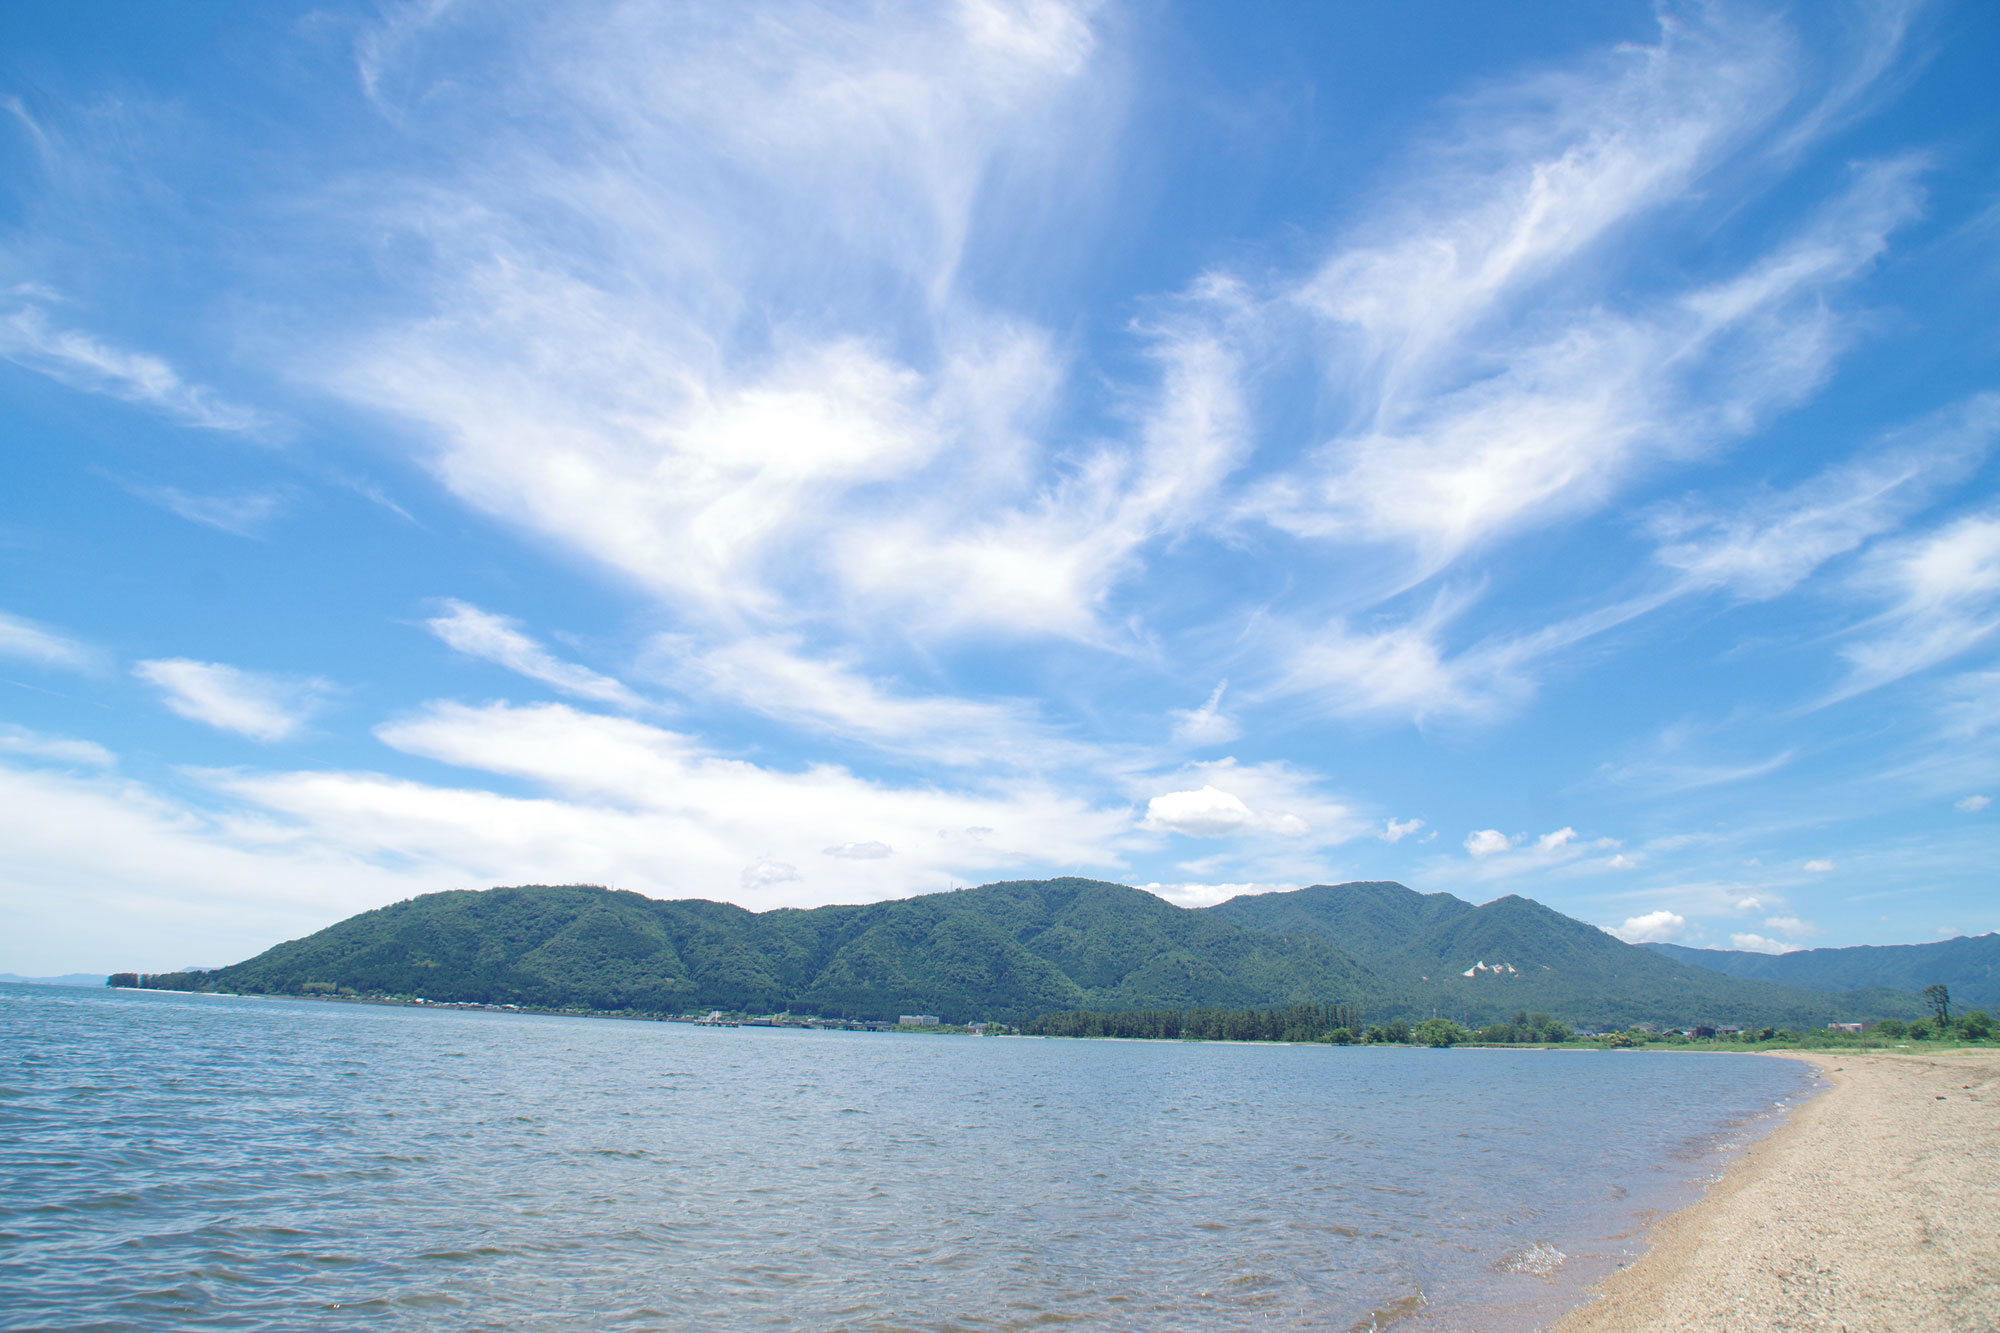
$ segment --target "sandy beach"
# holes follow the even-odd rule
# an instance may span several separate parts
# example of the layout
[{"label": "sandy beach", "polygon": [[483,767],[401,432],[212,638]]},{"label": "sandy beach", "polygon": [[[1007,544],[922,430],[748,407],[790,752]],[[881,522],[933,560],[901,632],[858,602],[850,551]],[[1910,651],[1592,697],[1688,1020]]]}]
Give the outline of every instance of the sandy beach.
[{"label": "sandy beach", "polygon": [[1596,1298],[1555,1324],[1556,1333],[1637,1333],[1642,1330],[1847,1330],[1853,1333],[1989,1333],[2000,1328],[2000,1051],[1797,1055],[1820,1066],[1830,1085],[1751,1151],[1698,1202],[1660,1222],[1642,1258],[1598,1285]]}]

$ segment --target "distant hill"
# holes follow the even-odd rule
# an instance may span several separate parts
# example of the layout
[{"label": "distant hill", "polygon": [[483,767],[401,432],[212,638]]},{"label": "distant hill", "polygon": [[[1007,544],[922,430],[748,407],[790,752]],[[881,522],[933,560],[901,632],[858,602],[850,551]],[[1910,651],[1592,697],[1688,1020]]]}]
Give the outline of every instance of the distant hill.
[{"label": "distant hill", "polygon": [[328,987],[452,1000],[677,1012],[711,1007],[748,1012],[786,1011],[876,1019],[923,1011],[954,1021],[1021,1018],[1061,1010],[1320,1003],[1382,1003],[1388,988],[1346,952],[1322,938],[1283,939],[1174,907],[1152,894],[1109,883],[1069,878],[1009,883],[868,905],[756,912],[704,900],[663,901],[589,886],[536,886],[432,894],[366,913],[201,978],[219,989],[290,993]]},{"label": "distant hill", "polygon": [[1241,926],[1293,935],[1314,934],[1346,949],[1402,992],[1451,1016],[1479,1023],[1527,1009],[1579,1021],[1817,1025],[1850,1018],[1912,1016],[1921,1011],[1914,996],[1882,992],[1837,996],[1807,988],[1758,983],[1680,964],[1514,894],[1478,907],[1445,893],[1421,894],[1395,883],[1365,882],[1239,897],[1205,910]]},{"label": "distant hill", "polygon": [[1371,1021],[1443,1014],[1476,1024],[1528,1009],[1575,1023],[1715,1022],[1799,1027],[1849,1017],[1915,1016],[1922,1006],[1909,994],[1833,995],[1722,975],[1637,948],[1522,897],[1475,906],[1446,894],[1421,895],[1394,883],[1362,883],[1241,897],[1207,910],[1184,910],[1140,889],[1065,877],[1005,883],[876,904],[756,912],[705,900],[664,901],[590,886],[528,886],[431,894],[361,914],[227,968],[149,983],[292,995],[337,990],[447,1000],[672,1013],[711,1008],[879,1019],[921,1011],[953,1021],[1020,1019],[1053,1012],[1353,1004]]},{"label": "distant hill", "polygon": [[1736,977],[1765,980],[1813,990],[1843,991],[1875,986],[1916,993],[1933,984],[1946,984],[1956,1008],[2000,1010],[2000,933],[1920,944],[1811,949],[1774,954],[1694,948],[1655,941],[1642,946],[1663,956]]},{"label": "distant hill", "polygon": [[49,976],[32,977],[0,972],[0,983],[61,986],[100,987],[105,984],[106,974],[78,973]]}]

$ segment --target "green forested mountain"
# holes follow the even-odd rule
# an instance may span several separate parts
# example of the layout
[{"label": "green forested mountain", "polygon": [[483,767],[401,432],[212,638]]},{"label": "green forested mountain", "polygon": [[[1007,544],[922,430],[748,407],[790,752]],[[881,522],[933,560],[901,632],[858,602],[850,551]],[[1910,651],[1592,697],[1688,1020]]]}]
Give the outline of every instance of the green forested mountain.
[{"label": "green forested mountain", "polygon": [[1955,1008],[2000,1009],[2000,933],[1919,944],[1810,949],[1771,955],[1749,952],[1703,949],[1656,942],[1642,946],[1677,961],[1732,975],[1822,991],[1846,991],[1869,987],[1915,992],[1937,983],[1947,985]]},{"label": "green forested mountain", "polygon": [[589,886],[533,886],[432,894],[359,915],[188,983],[224,990],[296,994],[336,990],[466,1001],[613,1010],[791,1012],[874,1019],[921,1011],[956,1022],[1085,1010],[1105,1012],[1339,1004],[1356,1005],[1370,1022],[1440,1013],[1475,1025],[1528,1009],[1574,1023],[1646,1021],[1810,1025],[1847,1017],[1916,1016],[1922,1006],[1905,994],[1829,995],[1689,967],[1516,896],[1477,907],[1446,894],[1421,895],[1394,883],[1362,883],[1247,896],[1202,911],[1180,909],[1149,893],[1115,884],[1067,878],[1006,883],[877,904],[763,912],[702,900],[663,901]]},{"label": "green forested mountain", "polygon": [[1295,935],[1312,933],[1352,951],[1403,994],[1461,1021],[1481,1023],[1523,1010],[1546,1012],[1569,1021],[1615,1023],[1645,1021],[1812,1025],[1853,1017],[1913,1016],[1921,1011],[1915,997],[1883,992],[1845,996],[1744,980],[1681,965],[1660,966],[1672,960],[1514,894],[1477,907],[1445,893],[1421,895],[1397,883],[1369,882],[1239,897],[1205,910],[1241,926]]},{"label": "green forested mountain", "polygon": [[878,904],[758,913],[709,901],[663,901],[586,886],[537,886],[433,894],[371,911],[207,976],[220,989],[297,993],[329,986],[437,999],[676,1012],[707,1007],[756,1012],[781,1010],[873,1019],[926,1011],[953,1021],[1020,1018],[1059,1010],[1382,1001],[1384,985],[1347,953],[1322,938],[1283,939],[1178,908],[1138,889],[1079,879],[1007,883]]}]

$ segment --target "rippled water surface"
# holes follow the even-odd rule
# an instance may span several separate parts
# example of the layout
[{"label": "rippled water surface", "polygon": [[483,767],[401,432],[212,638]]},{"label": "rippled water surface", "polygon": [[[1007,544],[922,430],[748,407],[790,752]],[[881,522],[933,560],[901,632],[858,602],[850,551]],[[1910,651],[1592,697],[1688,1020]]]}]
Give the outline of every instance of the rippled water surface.
[{"label": "rippled water surface", "polygon": [[0,986],[0,1327],[82,1329],[1020,1329],[1059,1325],[1119,1329],[1533,1328],[1576,1299],[1575,1291],[1629,1254],[1650,1211],[1683,1204],[1810,1074],[1795,1062],[1739,1056],[1091,1042],[736,1029],[319,1003]]}]

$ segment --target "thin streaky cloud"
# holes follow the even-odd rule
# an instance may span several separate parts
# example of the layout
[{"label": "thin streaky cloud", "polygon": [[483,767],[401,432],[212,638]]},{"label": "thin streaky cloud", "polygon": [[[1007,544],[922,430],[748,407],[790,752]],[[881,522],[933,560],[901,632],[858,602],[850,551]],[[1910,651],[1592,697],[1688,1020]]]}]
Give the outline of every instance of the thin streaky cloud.
[{"label": "thin streaky cloud", "polygon": [[516,621],[455,599],[445,599],[442,614],[426,620],[425,627],[448,646],[461,653],[487,661],[568,695],[632,711],[646,708],[649,704],[621,681],[557,657],[520,629]]},{"label": "thin streaky cloud", "polygon": [[333,689],[326,679],[257,672],[225,664],[176,658],[143,660],[133,665],[133,675],[157,688],[166,707],[179,716],[266,744],[296,738],[307,722],[328,701]]},{"label": "thin streaky cloud", "polygon": [[0,311],[0,357],[78,390],[101,394],[151,409],[184,425],[257,437],[269,435],[277,423],[256,410],[230,402],[212,390],[183,378],[168,361],[150,353],[128,349],[85,331],[57,326],[40,303],[26,299],[18,287]]},{"label": "thin streaky cloud", "polygon": [[1791,590],[1833,558],[1855,550],[1874,537],[1897,528],[1963,480],[1987,457],[2000,430],[2000,396],[1984,394],[1872,443],[1865,452],[1783,492],[1759,494],[1721,510],[1697,501],[1665,506],[1649,524],[1661,542],[1656,557],[1696,585],[1723,588],[1749,599],[1766,600]]},{"label": "thin streaky cloud", "polygon": [[1849,580],[1854,593],[1884,599],[1889,605],[1859,627],[1840,655],[1849,664],[1848,678],[1813,706],[1821,707],[1860,695],[1958,657],[1990,641],[2000,629],[2000,510],[1964,516],[1925,533],[1878,546]]},{"label": "thin streaky cloud", "polygon": [[75,671],[87,671],[97,668],[100,655],[95,649],[58,631],[25,618],[0,611],[0,657],[7,657],[45,667]]},{"label": "thin streaky cloud", "polygon": [[103,769],[113,767],[117,760],[107,748],[95,742],[68,737],[49,735],[12,724],[0,724],[0,755],[52,762],[78,767]]}]

